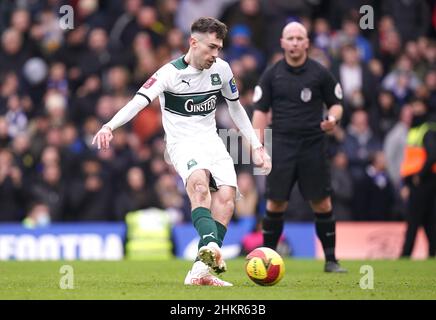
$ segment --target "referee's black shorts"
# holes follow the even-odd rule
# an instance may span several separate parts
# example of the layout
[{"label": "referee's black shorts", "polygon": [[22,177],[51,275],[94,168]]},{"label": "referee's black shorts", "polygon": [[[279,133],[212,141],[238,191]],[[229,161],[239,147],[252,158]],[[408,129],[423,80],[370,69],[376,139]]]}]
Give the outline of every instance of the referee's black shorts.
[{"label": "referee's black shorts", "polygon": [[317,201],[331,195],[331,182],[329,161],[327,155],[327,138],[324,134],[320,136],[301,138],[286,136],[273,136],[272,143],[272,171],[267,177],[266,196],[268,200],[284,201],[288,201],[294,184],[298,181],[300,191],[305,200]]}]

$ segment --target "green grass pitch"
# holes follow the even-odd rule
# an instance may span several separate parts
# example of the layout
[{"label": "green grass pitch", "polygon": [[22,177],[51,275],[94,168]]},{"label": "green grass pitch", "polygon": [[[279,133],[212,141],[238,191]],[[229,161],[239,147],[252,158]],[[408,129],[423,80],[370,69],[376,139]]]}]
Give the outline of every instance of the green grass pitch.
[{"label": "green grass pitch", "polygon": [[[264,300],[325,299],[436,299],[436,260],[416,261],[403,260],[395,261],[342,261],[343,266],[349,269],[349,274],[326,274],[322,271],[323,261],[286,259],[286,273],[281,282],[271,287],[262,287],[254,284],[245,276],[243,258],[227,260],[229,270],[222,278],[233,283],[235,287],[192,287],[183,285],[184,278],[191,265],[189,261],[177,260],[159,262],[151,261],[122,261],[114,262],[68,261],[44,262],[0,262],[0,299],[131,299],[154,300]],[[74,289],[60,289],[61,276],[60,270],[63,265],[73,266]],[[370,265],[374,272],[374,288],[363,290],[359,285],[361,278],[366,275],[359,272],[362,265]]]}]

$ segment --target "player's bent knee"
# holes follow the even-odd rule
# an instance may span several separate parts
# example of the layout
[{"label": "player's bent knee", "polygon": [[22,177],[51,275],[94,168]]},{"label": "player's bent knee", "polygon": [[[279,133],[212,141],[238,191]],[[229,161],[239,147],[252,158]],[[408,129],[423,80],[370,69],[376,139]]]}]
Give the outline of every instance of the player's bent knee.
[{"label": "player's bent knee", "polygon": [[207,194],[208,190],[205,184],[201,183],[196,183],[195,182],[193,190],[194,188],[195,193],[205,195]]},{"label": "player's bent knee", "polygon": [[209,193],[209,189],[208,188],[204,183],[200,182],[197,182],[193,184],[192,189],[192,195],[196,201],[205,201],[208,197]]}]

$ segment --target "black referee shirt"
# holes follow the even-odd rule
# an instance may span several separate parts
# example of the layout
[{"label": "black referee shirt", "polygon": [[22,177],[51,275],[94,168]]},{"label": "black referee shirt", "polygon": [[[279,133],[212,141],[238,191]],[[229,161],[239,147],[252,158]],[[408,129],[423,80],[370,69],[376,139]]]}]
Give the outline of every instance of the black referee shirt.
[{"label": "black referee shirt", "polygon": [[273,134],[289,134],[307,136],[318,135],[323,133],[320,126],[324,113],[324,105],[329,109],[333,104],[342,104],[342,91],[340,86],[334,77],[327,69],[317,62],[309,58],[307,58],[304,64],[298,67],[292,67],[283,59],[267,69],[260,78],[258,86],[256,86],[253,98],[255,109],[264,112],[268,112],[272,107],[272,126]]}]

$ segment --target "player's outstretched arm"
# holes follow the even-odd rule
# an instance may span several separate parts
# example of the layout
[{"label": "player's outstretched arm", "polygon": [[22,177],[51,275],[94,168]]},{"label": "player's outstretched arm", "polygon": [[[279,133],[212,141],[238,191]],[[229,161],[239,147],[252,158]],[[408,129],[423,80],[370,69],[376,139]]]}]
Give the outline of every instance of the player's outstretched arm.
[{"label": "player's outstretched arm", "polygon": [[244,136],[250,143],[253,149],[253,156],[255,164],[261,167],[264,174],[269,174],[271,170],[271,160],[269,156],[264,148],[262,144],[259,140],[253,128],[245,110],[238,100],[234,101],[227,100],[229,108],[229,112],[232,119],[236,125],[241,131]]},{"label": "player's outstretched arm", "polygon": [[96,134],[93,139],[92,144],[97,144],[97,149],[108,149],[111,141],[113,137],[112,131],[128,122],[140,111],[148,105],[148,100],[140,95],[135,95],[124,107],[120,109],[108,123],[104,124],[100,130]]}]

